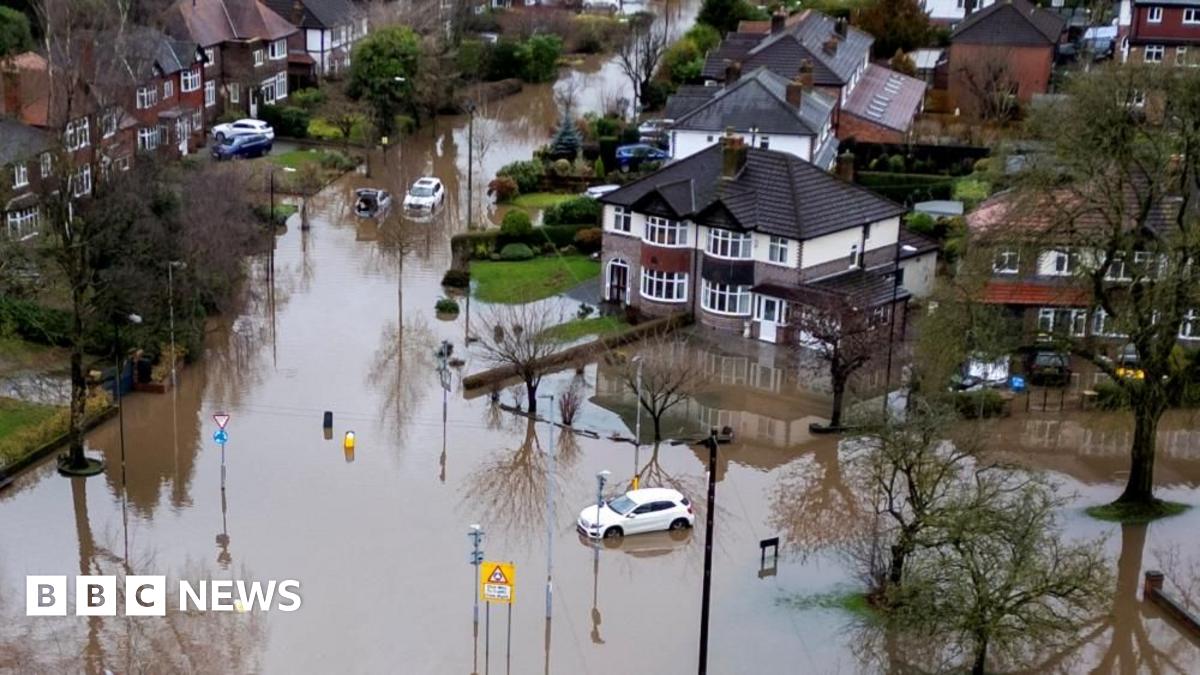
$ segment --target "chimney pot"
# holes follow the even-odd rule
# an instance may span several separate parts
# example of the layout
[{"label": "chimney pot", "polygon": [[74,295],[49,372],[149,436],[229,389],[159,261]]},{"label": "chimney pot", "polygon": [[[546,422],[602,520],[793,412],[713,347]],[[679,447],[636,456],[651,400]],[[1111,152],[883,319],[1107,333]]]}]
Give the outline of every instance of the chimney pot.
[{"label": "chimney pot", "polygon": [[725,84],[730,85],[736,82],[740,78],[741,74],[742,66],[740,61],[729,61],[726,66],[725,79]]},{"label": "chimney pot", "polygon": [[836,19],[834,27],[835,33],[839,36],[845,38],[847,30],[847,25],[845,17]]},{"label": "chimney pot", "polygon": [[775,34],[781,32],[785,27],[787,15],[782,10],[776,12],[771,16],[770,29],[771,34]]}]

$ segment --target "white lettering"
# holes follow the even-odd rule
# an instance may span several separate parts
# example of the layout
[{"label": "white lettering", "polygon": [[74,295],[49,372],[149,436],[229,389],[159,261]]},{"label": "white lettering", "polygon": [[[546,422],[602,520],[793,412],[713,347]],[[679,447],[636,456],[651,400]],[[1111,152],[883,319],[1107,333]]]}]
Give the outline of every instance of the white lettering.
[{"label": "white lettering", "polygon": [[300,583],[296,580],[289,579],[283,581],[279,584],[278,591],[280,598],[291,602],[287,604],[280,603],[279,610],[285,612],[289,612],[294,611],[300,608],[302,601],[299,595]]},{"label": "white lettering", "polygon": [[[234,582],[230,580],[213,580],[210,586],[211,609],[215,611],[233,611],[235,607],[233,600],[233,588]],[[222,603],[227,600],[227,604]]]},{"label": "white lettering", "polygon": [[271,599],[274,595],[276,582],[272,581],[267,582],[265,593],[260,582],[250,582],[249,587],[249,593],[247,593],[247,583],[239,579],[236,584],[242,611],[253,611],[256,605],[264,611],[269,611]]},{"label": "white lettering", "polygon": [[207,610],[207,581],[199,581],[199,592],[194,589],[189,582],[181,580],[179,584],[180,588],[180,595],[179,610],[183,612],[188,611],[188,603],[189,597],[196,610],[203,611]]}]

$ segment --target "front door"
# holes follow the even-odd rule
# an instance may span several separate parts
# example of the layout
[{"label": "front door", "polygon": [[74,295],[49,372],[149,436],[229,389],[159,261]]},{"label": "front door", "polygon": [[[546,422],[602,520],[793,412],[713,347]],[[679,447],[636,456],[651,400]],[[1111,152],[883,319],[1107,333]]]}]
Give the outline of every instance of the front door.
[{"label": "front door", "polygon": [[606,297],[609,301],[622,304],[627,304],[628,266],[624,262],[613,260],[609,265],[607,293]]},{"label": "front door", "polygon": [[176,131],[178,139],[178,149],[181,156],[186,156],[188,153],[188,142],[190,134],[190,126],[188,118],[182,117],[176,121]]},{"label": "front door", "polygon": [[249,88],[250,91],[249,96],[249,116],[252,118],[257,119],[258,110],[257,91],[253,88]]},{"label": "front door", "polygon": [[759,339],[766,342],[776,343],[778,334],[778,327],[782,322],[783,302],[778,299],[764,296],[760,298],[759,317]]}]

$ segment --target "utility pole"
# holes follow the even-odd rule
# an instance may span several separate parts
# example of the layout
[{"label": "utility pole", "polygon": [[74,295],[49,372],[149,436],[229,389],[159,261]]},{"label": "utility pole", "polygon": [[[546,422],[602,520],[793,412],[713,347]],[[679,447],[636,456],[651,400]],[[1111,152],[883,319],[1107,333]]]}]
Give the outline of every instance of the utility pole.
[{"label": "utility pole", "polygon": [[703,578],[698,675],[707,675],[707,664],[712,566],[712,552],[713,548],[716,480],[715,475],[719,442],[729,442],[733,430],[726,426],[722,431],[723,441],[718,441],[718,433],[716,429],[710,429],[710,435],[702,443],[709,450],[708,473],[708,490],[706,514],[704,568]]},{"label": "utility pole", "polygon": [[476,108],[475,102],[467,101],[466,108],[469,116],[468,123],[468,165],[467,180],[468,184],[467,189],[467,222],[468,230],[472,229],[473,225],[473,203],[474,199],[473,190],[473,171],[474,167],[473,154],[474,147],[473,140],[473,125]]},{"label": "utility pole", "polygon": [[553,498],[555,463],[554,450],[554,424],[553,420],[554,408],[554,394],[538,397],[550,400],[550,421],[548,452],[547,493],[546,504],[547,534],[547,569],[546,592],[546,621],[550,621],[552,617],[552,593],[553,546],[554,528],[554,503]]},{"label": "utility pole", "polygon": [[898,292],[901,285],[899,264],[901,251],[908,253],[917,252],[916,248],[910,245],[900,245],[899,240],[899,230],[894,259],[893,280],[893,290],[892,299],[888,314],[889,337],[885,371],[885,382],[882,406],[885,418],[890,418],[889,395],[893,350],[895,338],[896,319],[895,306],[898,299]]},{"label": "utility pole", "polygon": [[634,441],[635,449],[635,463],[632,484],[633,489],[639,489],[640,459],[640,426],[642,406],[642,391],[643,357],[639,354],[632,359],[637,364],[636,377],[636,398],[637,396],[635,419],[635,437]]},{"label": "utility pole", "polygon": [[479,593],[478,589],[479,579],[479,566],[483,560],[483,552],[480,545],[485,533],[479,524],[472,524],[469,529],[468,536],[472,541],[472,550],[470,563],[473,567],[472,588],[474,601],[473,616],[473,634],[474,640],[473,673],[478,673],[477,659],[478,655],[477,645],[478,641],[479,615]]}]

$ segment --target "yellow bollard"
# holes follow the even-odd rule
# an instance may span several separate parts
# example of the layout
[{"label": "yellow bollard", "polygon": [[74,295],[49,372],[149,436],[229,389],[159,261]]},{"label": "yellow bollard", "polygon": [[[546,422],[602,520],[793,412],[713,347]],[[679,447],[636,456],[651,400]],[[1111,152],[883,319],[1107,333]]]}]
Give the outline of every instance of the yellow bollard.
[{"label": "yellow bollard", "polygon": [[354,462],[355,440],[355,434],[352,430],[345,433],[343,445],[345,458],[347,462]]},{"label": "yellow bollard", "polygon": [[632,482],[632,489],[635,490],[639,489],[639,480],[638,476],[634,475]]}]

